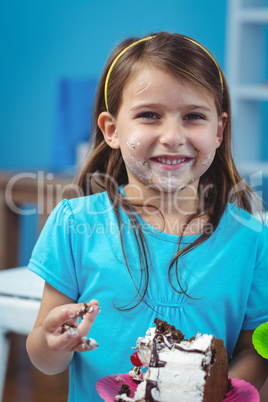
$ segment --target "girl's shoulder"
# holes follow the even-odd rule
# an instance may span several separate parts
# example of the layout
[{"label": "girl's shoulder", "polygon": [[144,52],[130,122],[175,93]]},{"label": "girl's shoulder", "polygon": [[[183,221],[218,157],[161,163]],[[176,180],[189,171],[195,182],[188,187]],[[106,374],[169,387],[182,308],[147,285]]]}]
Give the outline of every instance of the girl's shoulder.
[{"label": "girl's shoulder", "polygon": [[[263,224],[259,218],[240,208],[235,205],[228,203],[219,224],[215,231],[211,237],[209,242],[216,242],[212,246],[216,248],[218,247],[228,249],[229,246],[232,254],[233,251],[238,255],[250,255],[250,257],[255,256],[256,261],[267,261],[268,251],[268,227],[264,224]],[[208,243],[209,247],[211,248],[211,244]]]},{"label": "girl's shoulder", "polygon": [[56,214],[59,218],[64,217],[69,219],[82,220],[91,217],[96,216],[100,216],[111,213],[113,211],[113,207],[110,201],[106,191],[99,193],[85,196],[69,199],[64,199],[57,205],[52,214]]},{"label": "girl's shoulder", "polygon": [[79,208],[77,207],[83,208],[87,208],[88,210],[92,210],[101,211],[109,206],[110,207],[111,207],[111,203],[109,199],[108,195],[106,191],[98,193],[74,198],[68,200],[69,205],[72,210]]}]

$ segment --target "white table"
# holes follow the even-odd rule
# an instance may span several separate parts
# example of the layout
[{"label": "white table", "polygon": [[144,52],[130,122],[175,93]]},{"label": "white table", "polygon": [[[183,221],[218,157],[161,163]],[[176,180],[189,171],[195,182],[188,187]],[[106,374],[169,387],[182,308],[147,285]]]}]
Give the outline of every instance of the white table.
[{"label": "white table", "polygon": [[24,267],[19,268],[9,269],[0,271],[0,402],[2,399],[8,361],[9,347],[9,333],[14,332],[19,334],[26,335],[32,330],[40,305],[44,285],[44,281],[39,277]]}]

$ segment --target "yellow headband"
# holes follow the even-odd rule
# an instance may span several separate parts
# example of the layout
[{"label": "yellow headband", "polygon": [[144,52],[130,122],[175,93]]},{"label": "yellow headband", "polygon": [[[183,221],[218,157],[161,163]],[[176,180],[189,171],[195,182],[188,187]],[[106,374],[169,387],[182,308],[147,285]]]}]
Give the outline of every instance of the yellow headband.
[{"label": "yellow headband", "polygon": [[[107,95],[108,89],[108,85],[111,73],[116,63],[121,56],[129,49],[139,43],[145,41],[147,41],[155,37],[156,35],[152,36],[151,36],[143,38],[135,42],[128,46],[119,53],[112,63],[108,71],[105,82],[104,89],[104,98],[107,112],[108,110],[109,112],[108,105]],[[197,42],[187,37],[183,37],[198,46],[209,55],[214,62],[217,67],[219,74],[221,85],[222,91],[223,93],[223,80],[221,72],[219,66],[217,62],[210,52],[204,47]]]},{"label": "yellow headband", "polygon": [[216,60],[212,55],[207,49],[197,42],[187,37],[183,37],[198,46],[205,52],[209,55],[214,62],[217,67],[221,84],[222,93],[224,91],[224,87],[223,78],[221,73],[220,68]]},{"label": "yellow headband", "polygon": [[107,93],[108,89],[108,85],[111,73],[114,66],[120,57],[129,49],[139,43],[145,41],[149,40],[155,37],[156,36],[151,36],[144,38],[137,41],[128,46],[120,52],[114,60],[109,69],[106,77],[104,89],[104,96],[106,108],[107,111],[109,111],[108,108]]}]

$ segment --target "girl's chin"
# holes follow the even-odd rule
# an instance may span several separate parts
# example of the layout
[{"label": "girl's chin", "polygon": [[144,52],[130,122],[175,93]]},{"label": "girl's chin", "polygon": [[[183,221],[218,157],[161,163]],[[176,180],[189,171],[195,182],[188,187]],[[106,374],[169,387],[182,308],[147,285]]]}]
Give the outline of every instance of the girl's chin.
[{"label": "girl's chin", "polygon": [[192,186],[194,191],[191,191],[191,193],[196,193],[196,186],[195,179],[192,173],[188,171],[183,174],[177,176],[172,172],[159,172],[152,169],[148,168],[148,166],[142,168],[135,166],[128,165],[128,172],[129,184],[133,186],[136,182],[136,184],[139,188],[141,184],[149,189],[157,190],[163,192],[171,192],[180,191],[187,187],[191,188]]},{"label": "girl's chin", "polygon": [[170,182],[158,181],[151,181],[143,184],[147,184],[148,188],[157,190],[163,192],[175,192],[183,190],[187,187],[191,190],[192,196],[196,193],[196,187],[193,180],[192,179],[188,181],[174,181]]}]

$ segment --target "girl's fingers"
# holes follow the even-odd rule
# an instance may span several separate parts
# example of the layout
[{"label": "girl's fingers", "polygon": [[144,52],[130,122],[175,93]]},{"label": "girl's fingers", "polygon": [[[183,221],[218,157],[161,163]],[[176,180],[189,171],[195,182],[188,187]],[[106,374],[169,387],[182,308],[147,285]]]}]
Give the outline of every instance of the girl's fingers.
[{"label": "girl's fingers", "polygon": [[52,310],[44,321],[43,323],[43,327],[45,331],[52,332],[56,330],[66,322],[75,322],[79,317],[83,317],[92,305],[98,306],[98,301],[94,299],[89,303],[70,304],[63,306],[57,307]]},{"label": "girl's fingers", "polygon": [[81,351],[82,352],[94,349],[99,345],[94,341],[84,339],[88,334],[100,309],[97,300],[93,300],[89,303],[67,305],[62,308],[57,308],[53,310],[46,319],[43,324],[45,331],[47,331],[47,338],[48,346],[53,350]]},{"label": "girl's fingers", "polygon": [[71,352],[75,346],[79,344],[81,340],[79,333],[75,330],[70,333],[69,331],[68,331],[64,333],[59,336],[57,336],[53,334],[49,334],[47,338],[47,343],[50,349],[57,351],[69,351]]},{"label": "girl's fingers", "polygon": [[77,319],[75,308],[74,309],[75,305],[67,305],[63,307],[58,307],[54,309],[50,312],[45,320],[44,319],[43,326],[44,330],[51,333],[55,331],[62,325],[66,322]]},{"label": "girl's fingers", "polygon": [[95,304],[90,304],[87,312],[83,317],[81,322],[79,324],[78,329],[81,339],[85,337],[89,332],[94,322],[96,317],[100,311],[99,306]]},{"label": "girl's fingers", "polygon": [[77,345],[73,349],[73,351],[80,352],[86,352],[91,350],[95,350],[98,346],[98,343],[92,338],[85,338],[87,337],[81,339],[83,340]]}]

